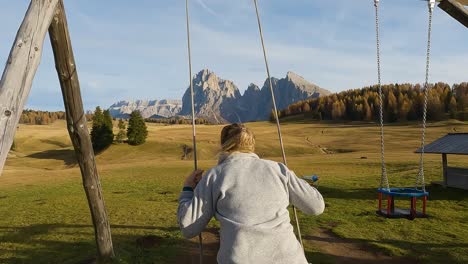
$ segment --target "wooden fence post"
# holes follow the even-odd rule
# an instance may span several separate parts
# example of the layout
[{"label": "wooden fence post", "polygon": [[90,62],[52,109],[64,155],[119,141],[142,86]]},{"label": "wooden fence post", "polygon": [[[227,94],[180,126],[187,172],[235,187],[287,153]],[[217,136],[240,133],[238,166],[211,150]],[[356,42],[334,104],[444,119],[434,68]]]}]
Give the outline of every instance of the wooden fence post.
[{"label": "wooden fence post", "polygon": [[0,174],[2,173],[4,164],[8,153],[13,142],[15,132],[25,103],[30,91],[35,74],[41,60],[43,43],[57,4],[59,0],[32,0],[21,25],[18,31],[7,61],[0,83]]},{"label": "wooden fence post", "polygon": [[114,257],[110,226],[107,215],[103,197],[91,141],[89,134],[80,91],[80,87],[73,53],[71,43],[63,1],[59,0],[54,17],[50,25],[49,33],[54,55],[56,68],[60,82],[66,112],[67,128],[73,144],[82,175],[84,189],[86,193],[95,231],[95,237],[98,249],[99,256],[101,260],[106,260]]}]

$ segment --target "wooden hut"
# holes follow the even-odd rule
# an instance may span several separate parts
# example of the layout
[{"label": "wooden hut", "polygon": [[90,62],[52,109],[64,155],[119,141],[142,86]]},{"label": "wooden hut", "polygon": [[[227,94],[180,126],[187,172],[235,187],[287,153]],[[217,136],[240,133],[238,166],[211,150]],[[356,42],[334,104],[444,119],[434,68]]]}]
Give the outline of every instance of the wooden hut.
[{"label": "wooden hut", "polygon": [[[437,184],[441,184],[444,186],[458,188],[468,190],[468,168],[452,167],[448,166],[448,162],[447,155],[468,155],[468,133],[450,133],[425,146],[425,153],[442,154],[443,172],[443,182],[433,182]],[[420,153],[421,149],[419,149],[415,152]]]}]

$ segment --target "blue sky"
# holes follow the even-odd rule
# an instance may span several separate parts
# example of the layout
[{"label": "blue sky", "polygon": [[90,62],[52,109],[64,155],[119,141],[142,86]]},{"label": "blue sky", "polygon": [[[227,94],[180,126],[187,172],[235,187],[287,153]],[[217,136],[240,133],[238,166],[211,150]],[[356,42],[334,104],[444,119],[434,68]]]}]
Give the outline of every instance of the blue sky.
[{"label": "blue sky", "polygon": [[[141,0],[137,1],[109,0],[65,0],[71,35],[86,110],[99,105],[106,107],[116,101],[124,99],[146,99],[181,98],[188,84],[188,72],[185,27],[185,1]],[[272,76],[283,77],[287,71],[294,71],[308,80],[333,92],[370,85],[376,82],[374,21],[373,0],[342,0],[328,1],[306,0],[259,0],[259,4]],[[242,92],[252,81],[261,87],[266,77],[252,0],[190,0],[193,62],[194,74],[204,68],[209,68],[222,78],[234,81]],[[425,2],[414,0],[381,0],[382,67],[384,83],[397,82],[422,82],[424,78],[427,20],[427,6]],[[431,80],[452,83],[468,81],[468,35],[464,27],[437,7],[434,16]],[[47,36],[42,62],[37,73],[27,105],[28,109],[63,110],[63,105],[49,41]],[[0,12],[0,61],[4,65],[18,28],[30,2],[26,0],[2,1]]]}]

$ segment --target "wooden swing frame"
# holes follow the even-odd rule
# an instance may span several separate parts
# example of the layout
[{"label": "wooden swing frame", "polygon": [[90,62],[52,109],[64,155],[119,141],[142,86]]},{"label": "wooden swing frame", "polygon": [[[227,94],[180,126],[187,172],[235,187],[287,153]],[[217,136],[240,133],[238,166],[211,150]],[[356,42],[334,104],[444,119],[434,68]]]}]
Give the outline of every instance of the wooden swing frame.
[{"label": "wooden swing frame", "polygon": [[[67,128],[75,150],[83,181],[83,185],[87,198],[95,231],[95,237],[99,258],[103,260],[114,258],[110,227],[96,165],[95,158],[84,112],[78,77],[67,22],[63,0],[31,0],[30,4],[10,52],[0,83],[0,129],[0,171],[1,175],[9,151],[12,144],[19,120],[30,91],[34,77],[40,62],[46,33],[49,33],[66,112]],[[468,0],[442,0],[438,6],[468,28],[468,12],[464,5],[468,5]]]},{"label": "wooden swing frame", "polygon": [[95,232],[95,239],[97,246],[99,259],[105,261],[114,257],[109,220],[108,219],[93,150],[83,106],[76,66],[69,33],[63,0],[32,0],[18,32],[6,64],[0,83],[0,134],[0,174],[3,170],[7,155],[13,142],[17,126],[25,103],[30,92],[33,80],[41,59],[45,36],[48,30],[53,51],[57,73],[59,79],[66,112],[67,127],[75,152],[81,172],[83,184],[91,214]]}]

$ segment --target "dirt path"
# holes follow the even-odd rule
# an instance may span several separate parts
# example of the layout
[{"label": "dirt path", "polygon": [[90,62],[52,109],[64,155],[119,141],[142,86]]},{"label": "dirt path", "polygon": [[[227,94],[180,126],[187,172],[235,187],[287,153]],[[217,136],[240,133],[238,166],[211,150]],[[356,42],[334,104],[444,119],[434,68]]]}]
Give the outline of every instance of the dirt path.
[{"label": "dirt path", "polygon": [[[333,259],[335,264],[347,264],[356,263],[371,264],[375,263],[382,264],[388,264],[401,263],[401,264],[418,263],[416,261],[400,257],[391,257],[375,251],[369,248],[369,246],[351,239],[346,239],[338,237],[329,230],[321,228],[318,232],[311,236],[305,236],[304,241],[318,248],[320,252],[327,255]],[[219,234],[217,230],[213,228],[203,232],[204,257],[203,264],[216,264],[216,255],[219,248]],[[176,263],[185,264],[199,264],[198,236],[187,243],[187,247],[177,259]],[[314,264],[320,264],[320,262],[315,261]]]},{"label": "dirt path", "polygon": [[[417,263],[416,261],[400,257],[392,257],[385,255],[369,248],[369,246],[351,239],[340,238],[327,229],[320,229],[314,236],[308,236],[304,238],[309,243],[319,248],[320,252],[334,258],[336,264],[345,264],[358,263],[369,264],[373,263],[386,264],[403,263],[401,264]],[[313,264],[320,264],[316,262]]]},{"label": "dirt path", "polygon": [[[216,264],[216,257],[219,247],[219,231],[215,228],[209,228],[204,231],[202,235],[203,239],[203,264]],[[178,256],[175,263],[180,264],[200,264],[199,245],[199,240],[198,236],[187,242],[187,247],[185,248],[180,256]]]}]

